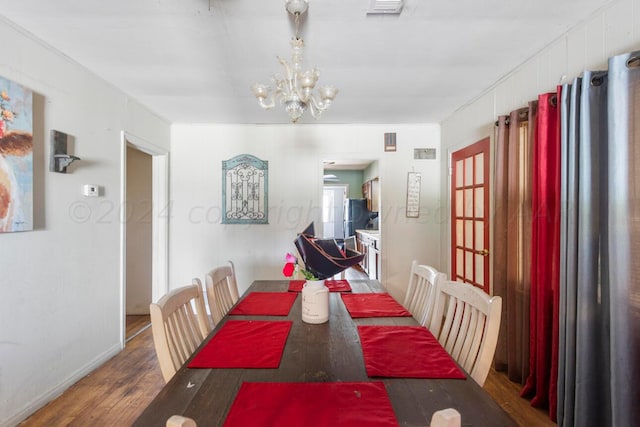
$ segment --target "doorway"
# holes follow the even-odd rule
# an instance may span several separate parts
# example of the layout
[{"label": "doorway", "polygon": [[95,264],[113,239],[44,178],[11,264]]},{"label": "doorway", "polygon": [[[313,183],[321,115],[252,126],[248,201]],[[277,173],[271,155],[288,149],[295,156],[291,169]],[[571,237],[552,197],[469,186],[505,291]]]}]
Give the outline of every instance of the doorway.
[{"label": "doorway", "polygon": [[123,208],[125,212],[126,240],[126,285],[125,304],[126,326],[126,342],[150,325],[149,312],[149,306],[152,300],[152,156],[129,145],[126,149],[126,203]]},{"label": "doorway", "polygon": [[170,215],[168,196],[168,151],[127,133],[122,132],[122,144],[121,207],[120,211],[121,231],[121,348],[125,346],[127,341],[150,325],[148,314],[150,302],[157,300],[168,291],[168,219]]},{"label": "doorway", "polygon": [[[349,159],[338,157],[322,161],[323,183],[322,202],[323,238],[334,238],[346,247],[353,245],[357,251],[367,254],[366,260],[344,272],[345,276],[373,278],[382,281],[382,236],[380,232],[378,216],[381,211],[382,199],[380,195],[380,171],[377,159]],[[365,232],[375,238],[375,247],[367,251],[359,238],[364,236]],[[348,198],[352,200],[349,206],[358,208],[351,208],[350,213],[359,212],[356,223],[356,216],[345,222],[345,202]],[[376,269],[372,271],[365,271],[364,266]],[[355,228],[362,231],[358,233],[354,233]]]}]

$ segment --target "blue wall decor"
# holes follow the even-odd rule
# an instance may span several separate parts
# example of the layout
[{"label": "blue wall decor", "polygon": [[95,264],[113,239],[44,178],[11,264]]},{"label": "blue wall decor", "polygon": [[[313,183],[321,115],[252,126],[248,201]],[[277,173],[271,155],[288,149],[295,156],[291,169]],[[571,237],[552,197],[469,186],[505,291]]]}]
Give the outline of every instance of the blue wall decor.
[{"label": "blue wall decor", "polygon": [[268,161],[261,160],[254,156],[247,154],[243,154],[222,162],[222,195],[223,199],[222,203],[223,213],[222,224],[268,224]]}]

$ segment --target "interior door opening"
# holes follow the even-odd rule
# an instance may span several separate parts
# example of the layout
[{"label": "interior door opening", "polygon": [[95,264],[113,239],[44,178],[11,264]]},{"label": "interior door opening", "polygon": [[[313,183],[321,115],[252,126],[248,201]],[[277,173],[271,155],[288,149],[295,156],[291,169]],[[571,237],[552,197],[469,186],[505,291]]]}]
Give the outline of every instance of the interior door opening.
[{"label": "interior door opening", "polygon": [[[127,339],[150,325],[148,314],[149,303],[157,300],[168,291],[168,222],[170,215],[168,193],[168,150],[159,147],[126,132],[121,133],[121,153],[120,224],[120,244],[121,266],[120,272],[121,308],[120,318],[121,348],[125,346]],[[128,323],[127,314],[135,316]]]},{"label": "interior door opening", "polygon": [[360,252],[365,254],[365,259],[358,265],[349,269],[345,274],[356,273],[361,278],[368,278],[382,281],[382,236],[380,232],[382,222],[379,218],[382,208],[381,190],[378,161],[374,160],[346,160],[324,160],[323,165],[324,178],[322,203],[323,221],[323,238],[334,238],[341,244],[350,245]]},{"label": "interior door opening", "polygon": [[126,259],[125,268],[126,272],[125,293],[126,338],[127,342],[150,325],[149,318],[149,305],[152,301],[152,253],[153,249],[152,226],[152,156],[131,146],[127,146],[126,161],[126,199],[124,207],[126,235]]}]

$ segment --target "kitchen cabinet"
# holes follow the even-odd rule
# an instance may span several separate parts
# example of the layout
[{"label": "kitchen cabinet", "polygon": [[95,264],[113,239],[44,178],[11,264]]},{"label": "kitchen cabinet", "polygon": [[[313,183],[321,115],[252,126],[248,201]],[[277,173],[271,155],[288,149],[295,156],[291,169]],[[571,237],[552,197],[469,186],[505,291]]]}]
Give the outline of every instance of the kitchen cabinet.
[{"label": "kitchen cabinet", "polygon": [[367,207],[370,211],[377,212],[379,211],[380,201],[379,203],[380,197],[379,198],[380,188],[379,181],[378,177],[373,179],[365,182],[362,186],[362,190],[363,196],[367,201]]},{"label": "kitchen cabinet", "polygon": [[363,197],[366,201],[367,205],[367,209],[371,210],[371,183],[370,181],[366,181],[362,186],[362,191]]},{"label": "kitchen cabinet", "polygon": [[370,206],[369,210],[376,212],[379,212],[380,200],[379,196],[380,192],[379,180],[380,179],[376,178],[371,181],[371,189]]}]

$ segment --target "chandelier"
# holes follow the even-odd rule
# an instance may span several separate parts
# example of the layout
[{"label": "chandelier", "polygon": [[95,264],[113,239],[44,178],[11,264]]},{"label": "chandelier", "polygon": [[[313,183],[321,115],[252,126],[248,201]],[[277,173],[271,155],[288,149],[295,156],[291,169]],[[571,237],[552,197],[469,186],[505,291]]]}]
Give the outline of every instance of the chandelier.
[{"label": "chandelier", "polygon": [[338,89],[332,86],[322,86],[317,89],[317,95],[312,92],[320,75],[319,71],[315,68],[304,71],[302,67],[302,61],[304,46],[304,41],[299,36],[299,23],[300,15],[306,12],[308,8],[308,0],[286,0],[285,8],[294,17],[295,25],[295,36],[291,41],[292,54],[290,63],[277,55],[278,60],[285,70],[284,75],[276,74],[272,76],[272,86],[256,82],[251,88],[261,107],[265,109],[272,109],[277,102],[284,107],[288,114],[292,123],[297,122],[307,109],[315,119],[319,119],[323,112],[328,109],[338,92]]}]

